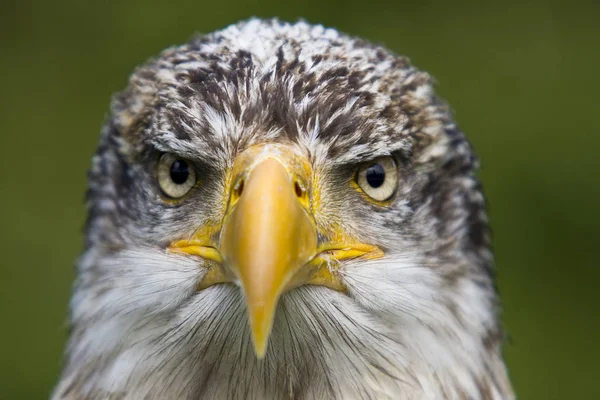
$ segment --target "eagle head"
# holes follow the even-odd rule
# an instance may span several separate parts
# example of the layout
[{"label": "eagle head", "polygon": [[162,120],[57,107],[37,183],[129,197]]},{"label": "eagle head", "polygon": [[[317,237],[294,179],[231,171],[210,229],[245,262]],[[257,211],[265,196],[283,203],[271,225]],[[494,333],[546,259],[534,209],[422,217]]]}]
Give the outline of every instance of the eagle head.
[{"label": "eagle head", "polygon": [[134,72],[126,89],[114,97],[89,174],[85,252],[78,263],[78,274],[71,304],[71,328],[65,368],[53,398],[195,399],[200,398],[314,399],[395,398],[433,399],[448,398],[511,398],[511,392],[501,355],[502,342],[484,197],[474,173],[477,163],[471,147],[442,102],[433,93],[431,76],[412,67],[407,60],[385,49],[320,26],[253,19],[168,49]]}]

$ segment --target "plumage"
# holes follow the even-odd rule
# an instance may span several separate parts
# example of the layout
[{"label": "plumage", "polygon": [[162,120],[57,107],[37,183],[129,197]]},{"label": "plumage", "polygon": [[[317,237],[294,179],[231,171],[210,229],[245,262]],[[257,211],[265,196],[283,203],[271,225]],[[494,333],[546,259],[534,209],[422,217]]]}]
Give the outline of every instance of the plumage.
[{"label": "plumage", "polygon": [[[494,283],[490,233],[481,186],[474,174],[478,163],[470,144],[456,125],[445,104],[434,95],[430,76],[386,49],[320,26],[252,19],[166,50],[133,73],[127,88],[115,96],[89,175],[85,252],[78,263],[78,275],[71,303],[71,329],[64,370],[53,399],[122,399],[273,398],[320,399],[330,398],[495,399],[513,398],[501,351],[504,336],[499,321],[499,304]],[[338,232],[382,250],[377,258],[332,259],[331,272],[344,287],[342,292],[320,285],[301,285],[281,294],[263,360],[255,355],[243,292],[238,281],[201,287],[212,262],[204,258],[166,251],[170,243],[194,237],[204,228],[221,224],[228,214],[235,182],[232,173],[241,155],[256,147],[272,153],[288,147],[309,165],[309,179],[302,185],[320,244],[334,239]],[[371,201],[355,184],[357,167],[389,155],[398,167],[393,196],[384,202]],[[199,181],[180,202],[165,198],[157,181],[157,163],[165,152],[190,161]],[[207,235],[219,242],[222,233],[219,228]]]}]

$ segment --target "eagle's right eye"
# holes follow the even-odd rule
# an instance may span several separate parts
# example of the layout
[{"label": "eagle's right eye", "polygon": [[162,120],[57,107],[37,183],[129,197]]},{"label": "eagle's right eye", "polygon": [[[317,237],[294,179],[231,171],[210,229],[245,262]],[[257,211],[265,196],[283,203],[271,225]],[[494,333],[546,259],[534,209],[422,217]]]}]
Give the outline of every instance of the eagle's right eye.
[{"label": "eagle's right eye", "polygon": [[160,188],[166,196],[176,199],[182,197],[192,189],[196,183],[196,175],[193,166],[186,160],[178,158],[171,154],[165,152],[161,157],[158,163],[158,168],[157,175]]}]

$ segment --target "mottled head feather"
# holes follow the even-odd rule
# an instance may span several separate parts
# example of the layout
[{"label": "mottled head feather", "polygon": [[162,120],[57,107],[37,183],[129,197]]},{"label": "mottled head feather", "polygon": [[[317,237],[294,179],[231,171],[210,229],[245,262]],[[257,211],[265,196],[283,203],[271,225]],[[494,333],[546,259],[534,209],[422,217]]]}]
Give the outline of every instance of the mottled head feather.
[{"label": "mottled head feather", "polygon": [[[491,242],[482,190],[474,174],[477,162],[469,143],[456,126],[445,104],[434,95],[431,76],[412,67],[406,59],[383,48],[317,25],[252,19],[169,49],[135,71],[126,90],[116,95],[91,169],[88,199],[87,251],[81,261],[72,306],[72,330],[66,369],[54,397],[122,395],[127,398],[282,398],[511,398],[511,394],[500,352],[502,339],[492,268]],[[222,217],[226,174],[238,154],[249,147],[260,143],[287,143],[304,153],[320,180],[322,206],[315,218],[320,229],[335,223],[365,242],[375,243],[387,253],[381,261],[350,261],[341,269],[349,289],[348,296],[319,287],[304,287],[285,294],[276,317],[270,352],[262,363],[252,357],[240,290],[227,286],[195,291],[206,267],[164,252],[164,243],[192,234],[198,227]],[[399,160],[399,187],[391,203],[383,207],[363,201],[348,185],[358,164],[385,154]],[[159,153],[170,152],[195,162],[202,186],[182,204],[165,204],[158,191],[154,170]]]}]

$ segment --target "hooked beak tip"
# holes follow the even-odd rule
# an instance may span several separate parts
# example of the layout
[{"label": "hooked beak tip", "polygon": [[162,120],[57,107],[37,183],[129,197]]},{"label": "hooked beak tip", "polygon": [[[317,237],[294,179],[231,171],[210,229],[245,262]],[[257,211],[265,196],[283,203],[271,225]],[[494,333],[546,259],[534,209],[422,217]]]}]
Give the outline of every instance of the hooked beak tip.
[{"label": "hooked beak tip", "polygon": [[279,299],[275,299],[275,301],[269,303],[271,304],[252,305],[248,307],[250,326],[253,345],[255,354],[258,359],[262,359],[265,357],[269,342],[273,321],[276,311],[275,309]]}]

